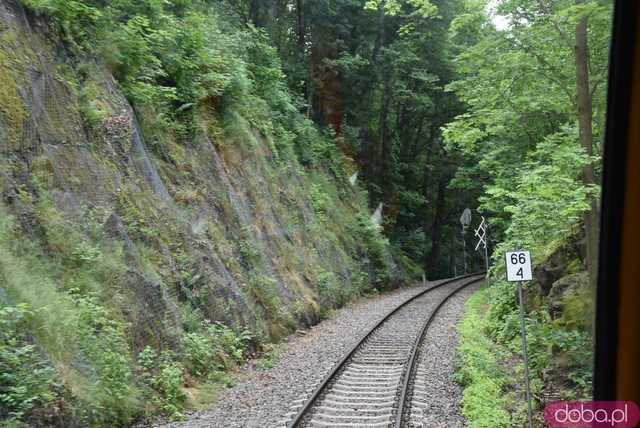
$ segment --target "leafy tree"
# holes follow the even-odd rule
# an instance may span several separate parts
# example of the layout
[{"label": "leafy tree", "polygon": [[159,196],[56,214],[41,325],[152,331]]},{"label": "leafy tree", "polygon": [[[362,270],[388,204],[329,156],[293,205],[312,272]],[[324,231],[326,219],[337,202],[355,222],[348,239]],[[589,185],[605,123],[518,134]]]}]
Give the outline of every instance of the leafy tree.
[{"label": "leafy tree", "polygon": [[[465,206],[474,205],[475,194],[447,188],[462,158],[443,146],[440,128],[463,110],[454,95],[443,90],[455,77],[449,54],[448,26],[461,7],[461,2],[416,0],[375,0],[363,2],[351,0],[324,0],[315,2],[301,1],[261,3],[260,19],[249,21],[266,29],[276,43],[286,71],[289,85],[303,100],[302,111],[319,124],[329,127],[343,143],[340,148],[357,162],[361,178],[369,192],[372,209],[384,202],[385,232],[394,244],[427,269],[428,274],[433,277],[452,273],[449,269],[452,256],[462,251],[459,242],[452,246],[443,245],[458,236],[457,219]],[[237,10],[241,18],[250,16],[251,4],[231,1],[232,9]]]},{"label": "leafy tree", "polygon": [[468,106],[468,110],[446,126],[445,137],[450,148],[461,150],[476,165],[460,171],[456,179],[459,185],[470,185],[469,177],[481,177],[486,180],[480,206],[493,214],[493,226],[513,245],[524,245],[532,229],[546,238],[530,244],[539,257],[548,254],[552,243],[575,232],[575,225],[584,224],[587,254],[585,262],[593,281],[595,277],[597,242],[597,163],[603,129],[604,81],[606,77],[609,10],[606,3],[559,1],[545,2],[512,0],[499,3],[498,12],[509,18],[510,25],[502,31],[492,29],[481,3],[470,2],[465,12],[454,20],[452,36],[458,47],[456,65],[463,78],[449,85],[448,89],[455,92]]}]

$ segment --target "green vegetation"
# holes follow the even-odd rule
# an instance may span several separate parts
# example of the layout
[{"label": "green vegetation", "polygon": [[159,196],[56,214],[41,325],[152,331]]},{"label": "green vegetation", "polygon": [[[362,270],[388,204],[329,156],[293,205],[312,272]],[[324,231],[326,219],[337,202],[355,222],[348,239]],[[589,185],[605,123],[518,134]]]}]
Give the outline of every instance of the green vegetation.
[{"label": "green vegetation", "polygon": [[[464,154],[465,166],[458,171],[451,185],[461,189],[481,188],[480,209],[489,215],[492,235],[495,240],[491,285],[471,302],[462,329],[463,337],[460,349],[460,379],[465,387],[464,411],[472,426],[512,426],[522,424],[527,414],[521,386],[522,372],[517,303],[513,284],[504,282],[504,251],[523,248],[531,250],[536,272],[525,293],[532,390],[535,408],[540,411],[547,402],[557,399],[577,399],[589,397],[591,388],[592,318],[592,289],[596,271],[598,176],[604,121],[610,2],[592,2],[555,1],[544,6],[540,3],[514,0],[499,3],[496,12],[510,19],[510,25],[500,31],[493,27],[482,2],[468,2],[464,13],[456,17],[452,25],[452,36],[457,54],[454,62],[462,77],[448,86],[467,106],[466,111],[445,127],[444,134],[448,148]],[[493,414],[506,416],[497,422],[491,420]],[[471,331],[470,323],[477,323],[479,330]],[[541,421],[541,411],[534,415]]]},{"label": "green vegetation", "polygon": [[194,376],[205,377],[216,371],[221,371],[242,361],[248,344],[253,340],[249,331],[235,332],[225,325],[218,323],[210,324],[206,321],[202,328],[203,333],[194,332],[185,334],[182,339],[184,352],[188,373]]},{"label": "green vegetation", "polygon": [[[301,326],[309,326],[355,298],[396,287],[425,273],[431,280],[463,271],[458,217],[466,206],[490,219],[493,255],[492,284],[473,299],[462,327],[460,380],[465,386],[465,412],[474,426],[508,423],[522,421],[522,410],[504,398],[518,396],[517,324],[513,289],[502,281],[502,253],[511,248],[528,247],[544,274],[527,288],[527,315],[530,328],[534,387],[539,407],[554,390],[557,398],[584,396],[589,389],[590,295],[596,267],[599,161],[604,121],[610,2],[606,0],[498,1],[496,11],[511,23],[497,30],[484,0],[282,0],[260,1],[212,0],[23,0],[5,4],[11,13],[0,15],[0,352],[0,423],[48,426],[124,426],[159,413],[178,419],[188,407],[204,407],[220,388],[233,384],[233,370],[247,358],[264,353],[258,364],[269,368],[277,357],[273,343]],[[382,227],[371,224],[371,212],[383,203]],[[470,271],[483,267],[479,257],[468,258]]]},{"label": "green vegetation", "polygon": [[[0,311],[3,328],[0,352],[0,421],[9,425],[121,427],[160,413],[179,420],[186,408],[206,406],[218,390],[233,384],[233,371],[246,359],[266,350],[265,365],[269,365],[271,344],[301,326],[315,323],[333,309],[370,291],[395,287],[409,277],[395,265],[393,254],[406,266],[412,266],[369,221],[367,193],[346,180],[356,167],[341,151],[342,135],[320,128],[304,114],[304,101],[289,88],[278,49],[266,29],[245,25],[226,2],[90,1],[26,0],[2,19],[0,55]],[[32,27],[17,18],[24,13]],[[41,83],[30,81],[38,73]]]},{"label": "green vegetation", "polygon": [[[514,285],[501,281],[490,286],[486,286],[468,301],[466,314],[460,325],[461,343],[458,349],[458,363],[457,380],[464,389],[463,412],[472,427],[506,427],[526,424],[526,401],[524,397],[523,380],[524,372],[521,356],[521,342],[518,310],[514,297]],[[553,299],[542,299],[535,305],[531,305],[526,320],[531,388],[534,399],[534,418],[543,424],[542,412],[545,402],[560,399],[574,400],[587,399],[591,394],[592,348],[590,325],[592,310],[583,306],[591,300],[580,290],[588,290],[588,284],[584,283],[581,287],[564,296],[562,315],[552,318],[549,313],[550,305],[554,304]],[[526,291],[529,296],[535,296],[535,291],[530,288]],[[573,304],[581,306],[577,311]]]},{"label": "green vegetation", "polygon": [[511,387],[509,373],[500,364],[500,359],[504,358],[505,353],[504,349],[497,347],[487,335],[488,322],[485,313],[490,301],[490,292],[489,288],[484,288],[471,297],[467,303],[467,312],[459,327],[461,344],[458,349],[459,368],[456,374],[458,383],[465,388],[462,404],[463,414],[470,422],[472,427],[505,427],[512,426],[507,410],[511,404],[510,397],[505,395],[506,387]]},{"label": "green vegetation", "polygon": [[0,401],[4,415],[10,419],[24,420],[28,421],[50,416],[55,416],[58,394],[60,387],[56,382],[54,369],[29,339],[26,335],[25,322],[34,315],[24,304],[17,307],[4,307],[0,309],[0,381]]}]

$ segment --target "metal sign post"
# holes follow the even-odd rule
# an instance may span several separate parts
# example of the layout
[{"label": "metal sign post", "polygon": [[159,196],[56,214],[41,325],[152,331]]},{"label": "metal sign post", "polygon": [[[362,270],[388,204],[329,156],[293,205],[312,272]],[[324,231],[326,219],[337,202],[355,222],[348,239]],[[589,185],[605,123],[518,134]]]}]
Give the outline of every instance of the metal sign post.
[{"label": "metal sign post", "polygon": [[490,277],[489,276],[489,270],[488,255],[488,251],[486,242],[485,241],[484,248],[485,267],[486,271],[486,278]]},{"label": "metal sign post", "polygon": [[484,249],[485,267],[487,274],[488,278],[489,265],[488,260],[487,239],[487,225],[486,221],[484,217],[482,217],[482,221],[478,227],[475,231],[475,236],[479,238],[477,245],[476,243],[475,252],[479,249],[480,245],[483,245]]},{"label": "metal sign post", "polygon": [[518,286],[519,306],[520,314],[520,323],[522,342],[523,361],[524,365],[525,381],[526,395],[527,405],[527,409],[529,428],[533,428],[532,419],[532,408],[530,392],[528,362],[527,346],[526,339],[526,333],[524,317],[522,281],[518,281]]},{"label": "metal sign post", "polygon": [[511,282],[517,282],[518,286],[518,292],[520,319],[520,323],[522,342],[522,347],[525,377],[525,382],[528,417],[528,424],[529,428],[533,428],[532,419],[532,408],[530,390],[527,349],[523,295],[523,285],[524,281],[531,280],[532,276],[531,259],[529,251],[515,251],[506,253],[507,280]]},{"label": "metal sign post", "polygon": [[466,247],[465,236],[464,231],[462,235],[463,249],[463,253],[464,269],[464,273],[467,274],[468,273],[467,262]]}]

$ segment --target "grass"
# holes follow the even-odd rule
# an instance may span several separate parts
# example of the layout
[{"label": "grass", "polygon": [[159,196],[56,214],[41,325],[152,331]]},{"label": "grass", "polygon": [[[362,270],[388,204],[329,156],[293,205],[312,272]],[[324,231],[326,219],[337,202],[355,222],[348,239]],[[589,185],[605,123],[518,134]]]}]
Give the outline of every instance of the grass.
[{"label": "grass", "polygon": [[460,344],[457,350],[458,360],[458,369],[456,373],[456,380],[464,388],[462,404],[463,415],[468,419],[470,428],[495,428],[511,426],[509,414],[507,413],[508,403],[505,397],[504,390],[509,382],[501,367],[495,352],[496,345],[485,333],[487,322],[485,315],[490,301],[490,290],[485,287],[474,294],[466,304],[466,313],[459,326],[460,336]]},{"label": "grass", "polygon": [[184,387],[183,390],[186,397],[185,407],[192,410],[207,410],[213,402],[214,402],[221,391],[233,385],[232,377],[225,373],[225,379],[217,382],[213,382],[211,381],[190,386]]}]

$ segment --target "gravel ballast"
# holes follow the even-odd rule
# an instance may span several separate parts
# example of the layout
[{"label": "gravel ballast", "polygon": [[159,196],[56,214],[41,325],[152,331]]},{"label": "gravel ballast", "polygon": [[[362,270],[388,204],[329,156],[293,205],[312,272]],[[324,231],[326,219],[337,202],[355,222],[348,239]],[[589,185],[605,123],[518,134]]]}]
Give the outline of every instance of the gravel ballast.
[{"label": "gravel ballast", "polygon": [[419,393],[416,389],[415,397],[425,405],[420,408],[419,419],[422,427],[441,428],[461,427],[466,426],[466,422],[461,413],[462,388],[454,381],[455,365],[455,351],[458,344],[457,326],[464,312],[464,305],[468,298],[477,290],[481,283],[476,283],[462,290],[450,298],[439,310],[426,333],[418,362],[418,368],[420,372]]},{"label": "gravel ballast", "polygon": [[[188,421],[154,426],[190,428],[195,427],[238,427],[249,428],[283,426],[286,414],[290,412],[292,403],[303,398],[314,389],[322,378],[361,337],[385,315],[403,301],[423,290],[423,285],[396,291],[352,304],[334,312],[333,316],[308,330],[303,334],[292,334],[280,346],[279,357],[272,368],[260,368],[250,361],[243,366],[238,381],[233,387],[221,391],[210,409],[189,415]],[[441,318],[453,323],[450,328],[454,334],[453,338],[447,335],[441,339],[448,341],[455,340],[456,313],[461,312],[463,303],[470,294],[467,290],[458,293],[442,310],[443,315],[433,322],[434,329]],[[453,346],[445,345],[438,352],[449,352],[445,359],[452,360]],[[449,361],[452,371],[454,361]],[[459,398],[459,393],[451,398]],[[438,283],[430,282],[428,286]]]}]

